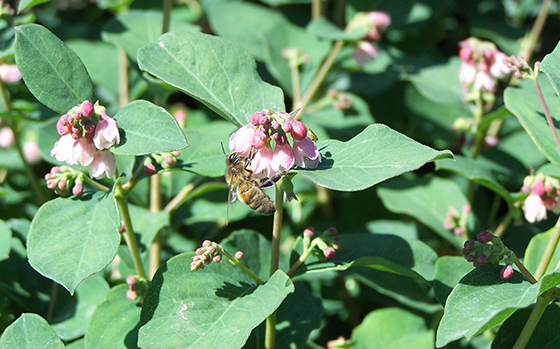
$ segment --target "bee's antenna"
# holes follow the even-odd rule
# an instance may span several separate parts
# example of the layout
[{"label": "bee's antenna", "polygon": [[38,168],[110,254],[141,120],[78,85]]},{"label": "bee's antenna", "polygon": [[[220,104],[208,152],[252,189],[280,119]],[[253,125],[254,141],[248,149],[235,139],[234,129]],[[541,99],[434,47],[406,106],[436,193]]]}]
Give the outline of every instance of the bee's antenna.
[{"label": "bee's antenna", "polygon": [[227,155],[225,152],[224,145],[223,147],[223,142],[220,142],[221,144],[222,149],[224,156],[228,156]]}]

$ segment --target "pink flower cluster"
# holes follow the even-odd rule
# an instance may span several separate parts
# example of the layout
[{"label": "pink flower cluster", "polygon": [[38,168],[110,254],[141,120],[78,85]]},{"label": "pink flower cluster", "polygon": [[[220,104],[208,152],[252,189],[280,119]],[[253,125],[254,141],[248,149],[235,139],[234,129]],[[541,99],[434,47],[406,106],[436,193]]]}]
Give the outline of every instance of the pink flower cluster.
[{"label": "pink flower cluster", "polygon": [[95,105],[88,101],[86,101],[81,104],[71,109],[68,113],[61,116],[57,123],[57,130],[61,137],[54,147],[51,152],[51,156],[55,156],[58,161],[65,162],[69,165],[74,165],[78,163],[84,166],[90,166],[89,169],[90,176],[96,178],[101,177],[104,173],[109,177],[113,176],[116,170],[116,166],[113,154],[107,149],[120,142],[120,137],[117,122],[106,114],[105,108],[99,105],[97,101]]},{"label": "pink flower cluster", "polygon": [[496,83],[498,79],[502,79],[506,77],[510,74],[510,70],[505,61],[507,57],[503,52],[499,51],[493,43],[472,37],[460,42],[459,56],[462,61],[459,73],[459,78],[467,91],[472,87],[477,90],[494,93],[496,89]]},{"label": "pink flower cluster", "polygon": [[[252,114],[250,123],[239,128],[231,137],[229,143],[230,150],[241,153],[245,157],[252,157],[251,164],[252,172],[263,177],[273,178],[277,173],[285,172],[292,168],[294,164],[302,168],[315,168],[321,161],[320,153],[314,143],[307,135],[307,127],[301,122],[293,118],[299,110],[294,111],[290,114],[283,112],[274,112],[270,110],[264,110]],[[288,134],[293,139],[292,146],[289,141]]]},{"label": "pink flower cluster", "polygon": [[547,210],[552,211],[557,214],[560,213],[560,206],[557,204],[560,199],[560,183],[558,179],[540,174],[527,176],[524,180],[523,188],[520,190],[524,193],[528,194],[524,200],[523,205],[523,209],[526,220],[531,223],[542,221],[547,218]]},{"label": "pink flower cluster", "polygon": [[358,41],[354,48],[353,56],[360,66],[367,63],[377,56],[379,53],[378,49],[373,44],[373,42],[377,42],[381,40],[381,34],[391,23],[391,18],[387,13],[376,11],[372,11],[366,13],[360,12],[355,15],[349,23],[345,31],[352,31],[356,29],[363,29],[365,32],[365,36],[362,40]]},{"label": "pink flower cluster", "polygon": [[467,204],[464,204],[461,209],[461,214],[454,206],[450,205],[448,208],[443,224],[444,229],[449,231],[453,231],[454,234],[458,236],[463,235],[467,230],[467,224],[468,216],[471,211],[471,206]]}]

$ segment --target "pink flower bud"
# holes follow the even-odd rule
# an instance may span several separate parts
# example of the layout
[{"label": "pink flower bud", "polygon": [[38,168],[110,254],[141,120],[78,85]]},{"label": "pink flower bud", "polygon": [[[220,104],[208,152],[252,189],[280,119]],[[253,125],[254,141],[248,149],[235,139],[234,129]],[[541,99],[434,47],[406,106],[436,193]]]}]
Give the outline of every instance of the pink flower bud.
[{"label": "pink flower bud", "polygon": [[307,127],[301,122],[297,120],[293,120],[292,122],[292,126],[291,135],[294,139],[295,140],[303,140],[307,135]]},{"label": "pink flower bud", "polygon": [[125,222],[121,222],[121,227],[119,231],[119,233],[124,233],[126,230],[124,223]]},{"label": "pink flower bud", "polygon": [[484,243],[490,242],[495,238],[497,237],[493,235],[493,234],[486,230],[481,232],[477,235],[477,240],[481,243],[486,244]]},{"label": "pink flower bud", "polygon": [[219,253],[218,255],[214,256],[212,260],[216,263],[219,263],[221,261],[222,257]]},{"label": "pink flower bud", "polygon": [[130,275],[126,278],[126,282],[129,286],[135,283],[137,279],[135,275]]},{"label": "pink flower bud", "polygon": [[500,272],[500,278],[505,280],[510,278],[512,276],[514,272],[511,264],[507,264]]},{"label": "pink flower bud", "polygon": [[459,236],[463,235],[464,231],[464,229],[460,227],[455,227],[453,231],[454,235]]},{"label": "pink flower bud", "polygon": [[138,297],[134,291],[129,289],[126,294],[127,299],[131,300],[132,301],[136,300]]},{"label": "pink flower bud", "polygon": [[241,260],[242,259],[244,255],[242,251],[237,251],[235,254],[235,258],[239,260]]},{"label": "pink flower bud", "polygon": [[325,257],[331,259],[335,257],[336,256],[336,252],[334,248],[330,247],[326,247],[323,252]]},{"label": "pink flower bud", "polygon": [[309,237],[313,237],[315,232],[315,228],[310,226],[311,227],[306,228],[303,232],[303,235]]},{"label": "pink flower bud", "polygon": [[212,245],[212,241],[208,240],[204,240],[202,244],[203,247],[207,247]]},{"label": "pink flower bud", "polygon": [[474,256],[472,254],[468,254],[464,256],[466,257],[465,258],[468,263],[469,261],[469,263],[474,261]]},{"label": "pink flower bud", "polygon": [[79,183],[75,185],[72,190],[73,195],[78,196],[82,194],[83,192],[83,188],[82,184],[79,184]]},{"label": "pink flower bud", "polygon": [[66,189],[67,185],[67,181],[63,179],[58,182],[58,186],[57,187],[61,190],[62,190]]},{"label": "pink flower bud", "polygon": [[256,112],[251,115],[251,124],[255,126],[261,125],[260,124],[260,120],[262,113],[263,112]]},{"label": "pink flower bud", "polygon": [[292,127],[292,122],[290,121],[284,121],[282,125],[282,129],[286,134],[291,133]]},{"label": "pink flower bud", "polygon": [[52,189],[54,189],[56,187],[57,183],[55,180],[52,180],[50,179],[46,181],[47,188]]},{"label": "pink flower bud", "polygon": [[487,261],[487,256],[484,254],[480,254],[482,255],[478,256],[474,262],[474,266],[476,267],[480,267],[486,265]]},{"label": "pink flower bud", "polygon": [[72,123],[68,121],[68,117],[66,114],[61,116],[57,122],[57,126],[56,124],[58,134],[62,136],[69,134],[72,130]]},{"label": "pink flower bud", "polygon": [[531,191],[532,193],[540,196],[544,195],[545,191],[544,184],[541,178],[536,178],[531,187]]},{"label": "pink flower bud", "polygon": [[3,82],[8,83],[14,83],[20,80],[21,78],[21,74],[16,65],[2,64],[0,66],[0,78]]},{"label": "pink flower bud", "polygon": [[472,240],[466,240],[464,244],[464,248],[469,250],[471,249],[475,246],[475,242]]}]

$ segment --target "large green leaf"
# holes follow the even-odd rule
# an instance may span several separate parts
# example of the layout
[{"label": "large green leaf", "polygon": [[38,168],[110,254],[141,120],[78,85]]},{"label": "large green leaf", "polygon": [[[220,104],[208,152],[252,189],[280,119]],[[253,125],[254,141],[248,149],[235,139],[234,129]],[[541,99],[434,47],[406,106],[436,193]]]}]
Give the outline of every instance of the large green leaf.
[{"label": "large green leaf", "polygon": [[251,331],[268,317],[294,289],[293,283],[285,273],[278,271],[263,285],[259,286],[249,277],[238,268],[224,260],[219,263],[213,263],[202,270],[194,272],[190,271],[191,253],[176,256],[160,267],[151,284],[143,304],[138,346],[142,347],[175,348],[212,348],[218,343],[226,343],[229,348],[241,348],[247,340]]},{"label": "large green leaf", "polygon": [[318,37],[325,39],[334,40],[342,39],[343,40],[359,40],[365,38],[365,30],[361,28],[356,29],[351,32],[348,32],[336,26],[332,23],[328,21],[325,17],[321,17],[311,21],[307,27],[307,30]]},{"label": "large green leaf", "polygon": [[44,319],[36,314],[25,313],[23,314],[5,330],[0,339],[0,349],[27,348],[36,348],[55,349],[64,348],[64,344]]},{"label": "large green leaf", "polygon": [[[402,213],[410,215],[429,227],[439,235],[459,248],[462,246],[462,239],[451,232],[444,229],[443,224],[449,206],[453,206],[459,210],[468,202],[457,183],[451,180],[437,178],[437,177],[428,178],[426,177],[411,182],[397,179],[387,183],[377,189],[377,193],[387,208],[396,213]],[[467,226],[472,228],[474,221],[470,218]]]},{"label": "large green leaf", "polygon": [[0,261],[1,261],[8,258],[10,253],[11,248],[11,244],[12,232],[10,229],[3,220],[0,219]]},{"label": "large green leaf", "polygon": [[474,268],[472,264],[467,262],[464,257],[454,256],[441,256],[436,262],[436,266],[433,283],[435,296],[442,305],[445,305],[447,298],[453,289],[464,276],[470,272]]},{"label": "large green leaf", "polygon": [[88,278],[81,283],[76,290],[75,295],[72,297],[66,293],[59,293],[55,302],[53,316],[51,321],[52,327],[63,340],[72,340],[84,335],[92,314],[97,305],[103,301],[104,294],[109,290],[109,286],[103,277],[102,273],[98,273]]},{"label": "large green leaf", "polygon": [[112,195],[98,192],[92,195],[87,193],[78,198],[57,198],[45,204],[39,209],[32,222],[27,242],[29,262],[38,272],[62,285],[72,294],[76,288],[84,279],[106,267],[113,259],[116,254],[120,239],[119,230],[121,226],[118,212]]},{"label": "large green leaf", "polygon": [[85,342],[86,348],[114,348],[116,349],[137,348],[137,334],[140,317],[141,308],[137,301],[131,301],[125,296],[129,285],[121,284],[113,288],[104,295],[105,300],[96,307],[89,322],[85,336]]},{"label": "large green leaf", "polygon": [[[128,56],[132,61],[136,60],[138,48],[144,45],[155,42],[162,33],[163,23],[163,15],[161,11],[131,10],[110,20],[103,29],[102,36],[104,41],[110,42],[124,49]],[[198,30],[198,26],[192,25],[182,21],[177,20],[172,15],[170,23],[169,31],[174,31],[183,29]]]},{"label": "large green leaf", "polygon": [[164,109],[144,100],[137,100],[128,104],[117,113],[115,117],[121,130],[121,143],[116,147],[110,149],[113,153],[121,155],[143,155],[153,153],[169,152],[185,148],[188,144],[182,131],[174,118]]},{"label": "large green leaf", "polygon": [[397,308],[386,308],[376,310],[368,314],[363,320],[352,332],[353,349],[395,349],[408,348],[412,349],[433,348],[434,338],[433,330],[428,329],[423,318],[403,309]]},{"label": "large green leaf", "polygon": [[44,3],[51,1],[52,0],[23,0],[19,2],[18,9],[18,14],[22,12],[24,10],[41,4]]},{"label": "large green leaf", "polygon": [[541,71],[545,73],[549,81],[555,89],[557,96],[560,94],[560,67],[559,69],[560,61],[560,41],[553,51],[547,55],[543,59],[540,67]]},{"label": "large green leaf", "polygon": [[317,146],[322,154],[322,161],[317,168],[312,170],[302,169],[297,170],[301,175],[319,185],[330,189],[344,191],[356,191],[365,189],[385,180],[416,169],[431,161],[452,156],[450,150],[438,151],[418,143],[402,134],[382,124],[372,124],[359,134],[347,142],[342,142],[335,140],[318,141]]},{"label": "large green leaf", "polygon": [[220,115],[238,126],[248,123],[252,113],[268,108],[277,111],[284,111],[283,93],[280,89],[262,81],[256,73],[256,64],[252,57],[244,50],[236,45],[222,38],[190,31],[175,31],[161,36],[158,43],[146,45],[138,50],[138,61],[141,69],[180,89],[203,103]]},{"label": "large green leaf", "polygon": [[15,59],[24,81],[30,91],[41,103],[60,114],[64,114],[76,105],[86,100],[94,102],[93,85],[83,64],[76,54],[46,28],[35,24],[28,24],[16,27]]},{"label": "large green leaf", "polygon": [[444,104],[453,104],[458,106],[462,104],[462,86],[459,80],[459,70],[461,62],[459,58],[454,58],[444,65],[438,65],[422,69],[418,74],[408,76],[408,78],[422,95],[433,102]]},{"label": "large green leaf", "polygon": [[535,303],[538,296],[550,288],[560,284],[560,272],[547,275],[539,280],[537,284],[532,284],[524,278],[522,274],[515,272],[511,278],[503,281],[500,277],[500,271],[504,266],[489,265],[475,269],[463,278],[453,290],[447,299],[444,315],[438,327],[436,345],[440,347],[462,337],[470,338],[501,323],[519,308],[523,308]]},{"label": "large green leaf", "polygon": [[[523,127],[540,150],[547,158],[551,162],[560,168],[560,155],[555,143],[552,133],[544,115],[544,111],[535,88],[534,82],[529,80],[525,80],[515,87],[508,87],[505,92],[504,97],[504,101],[507,108],[516,116]],[[538,80],[543,95],[555,125],[556,133],[560,133],[559,123],[560,107],[558,103],[558,98],[552,86],[544,76],[540,76]]]}]

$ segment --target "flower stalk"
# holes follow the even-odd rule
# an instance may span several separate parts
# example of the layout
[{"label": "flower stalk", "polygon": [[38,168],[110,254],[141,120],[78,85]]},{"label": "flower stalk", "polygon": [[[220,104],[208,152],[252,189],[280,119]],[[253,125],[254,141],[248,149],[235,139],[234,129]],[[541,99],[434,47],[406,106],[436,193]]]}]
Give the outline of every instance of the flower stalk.
[{"label": "flower stalk", "polygon": [[538,280],[544,275],[552,259],[555,250],[560,240],[560,216],[554,227],[553,231],[542,258],[537,269],[535,273],[535,278]]}]

